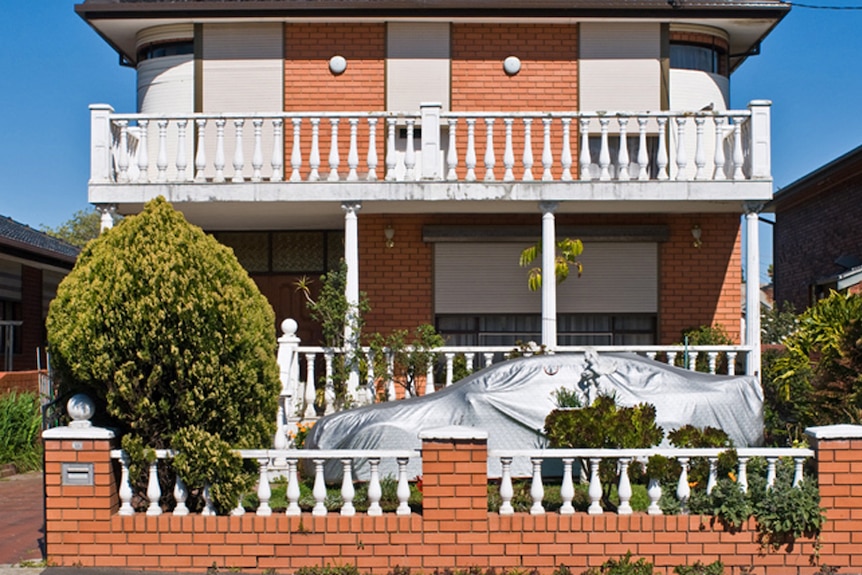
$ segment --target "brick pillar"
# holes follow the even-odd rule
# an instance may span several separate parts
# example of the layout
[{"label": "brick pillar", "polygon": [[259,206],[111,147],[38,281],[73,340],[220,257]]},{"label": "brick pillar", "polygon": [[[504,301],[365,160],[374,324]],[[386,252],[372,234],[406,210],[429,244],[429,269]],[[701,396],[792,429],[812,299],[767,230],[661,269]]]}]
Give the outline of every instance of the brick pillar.
[{"label": "brick pillar", "polygon": [[487,432],[470,427],[452,426],[444,428],[422,431],[419,436],[422,441],[423,518],[428,521],[440,521],[440,531],[470,529],[471,521],[488,522],[487,497]]},{"label": "brick pillar", "polygon": [[[43,432],[44,449],[45,521],[47,556],[49,563],[66,566],[78,563],[87,566],[95,553],[93,550],[98,533],[110,531],[110,519],[119,509],[118,481],[110,450],[118,448],[118,441],[112,430],[91,426],[89,421],[79,417],[68,426],[53,428]],[[76,412],[72,403],[79,395],[70,400],[69,412],[75,417]]]},{"label": "brick pillar", "polygon": [[814,438],[821,506],[826,509],[827,520],[821,532],[821,560],[824,564],[848,566],[857,568],[862,567],[862,556],[859,552],[862,547],[862,425],[834,425],[808,428],[805,433]]}]

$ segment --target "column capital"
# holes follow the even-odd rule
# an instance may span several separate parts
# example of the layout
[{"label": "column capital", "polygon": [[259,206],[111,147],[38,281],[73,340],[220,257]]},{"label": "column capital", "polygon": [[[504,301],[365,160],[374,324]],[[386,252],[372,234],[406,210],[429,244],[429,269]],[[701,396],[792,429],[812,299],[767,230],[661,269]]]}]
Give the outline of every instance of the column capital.
[{"label": "column capital", "polygon": [[358,212],[361,208],[362,204],[358,201],[350,201],[341,203],[341,208],[348,213],[354,213]]},{"label": "column capital", "polygon": [[746,201],[744,204],[745,215],[758,214],[763,211],[766,205],[766,202]]},{"label": "column capital", "polygon": [[552,213],[556,211],[559,206],[559,202],[553,201],[543,201],[539,202],[539,206],[540,210],[544,213],[548,213],[548,212]]}]

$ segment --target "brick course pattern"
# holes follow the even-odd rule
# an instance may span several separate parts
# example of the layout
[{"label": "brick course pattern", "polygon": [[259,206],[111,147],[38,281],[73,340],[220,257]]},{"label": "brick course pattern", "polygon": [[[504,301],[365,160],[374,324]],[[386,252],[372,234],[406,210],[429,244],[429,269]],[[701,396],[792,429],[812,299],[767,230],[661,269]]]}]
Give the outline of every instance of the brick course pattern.
[{"label": "brick course pattern", "polygon": [[[484,440],[434,439],[423,442],[424,514],[342,517],[334,513],[325,517],[243,516],[117,516],[117,472],[108,458],[110,441],[46,441],[46,523],[48,562],[54,565],[205,572],[210,567],[291,572],[300,567],[331,564],[354,564],[361,570],[383,574],[397,566],[426,570],[449,567],[535,567],[545,575],[562,563],[578,571],[629,552],[654,563],[658,572],[669,575],[677,565],[722,560],[730,574],[743,574],[750,568],[766,568],[771,575],[810,575],[822,564],[858,570],[862,565],[862,492],[855,477],[862,471],[862,440],[821,440],[816,450],[822,501],[829,518],[818,542],[805,538],[775,551],[759,545],[753,520],[733,534],[702,516],[601,515],[500,515],[486,511],[486,444]],[[95,463],[95,486],[75,487],[60,485],[60,463],[75,460]]]}]

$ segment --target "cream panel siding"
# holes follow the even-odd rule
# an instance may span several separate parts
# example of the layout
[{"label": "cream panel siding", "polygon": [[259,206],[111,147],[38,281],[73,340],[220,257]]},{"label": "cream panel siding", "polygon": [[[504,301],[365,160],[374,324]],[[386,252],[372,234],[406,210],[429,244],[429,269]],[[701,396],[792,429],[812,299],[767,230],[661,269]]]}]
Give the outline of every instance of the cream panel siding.
[{"label": "cream panel siding", "polygon": [[444,111],[450,110],[450,32],[448,23],[390,23],[387,27],[387,59],[386,64],[387,110],[411,112],[419,110],[419,104],[423,102],[441,102]]},{"label": "cream panel siding", "polygon": [[658,24],[618,23],[582,23],[580,30],[580,51],[579,74],[580,109],[584,111],[596,111],[603,110],[652,111],[661,109],[660,100],[660,28]]},{"label": "cream panel siding", "polygon": [[136,44],[138,48],[151,44],[171,41],[186,40],[191,40],[194,35],[194,27],[190,24],[175,24],[144,29],[138,33],[136,40]]},{"label": "cream panel siding", "polygon": [[[270,113],[283,111],[284,74],[283,53],[283,26],[279,24],[236,24],[232,25],[205,25],[203,31],[202,111],[209,113]],[[233,161],[235,150],[236,133],[233,121],[228,121],[225,128],[225,173],[228,178],[234,175]],[[249,179],[252,173],[251,163],[254,151],[253,124],[249,121],[243,127],[244,178]],[[263,177],[267,178],[272,174],[269,165],[273,143],[272,121],[267,119],[263,127],[262,147],[264,160]],[[209,121],[207,129],[207,149],[211,165],[215,148],[215,122]],[[213,167],[208,167],[207,176],[213,176]]]},{"label": "cream panel siding", "polygon": [[[436,243],[435,248],[435,314],[541,313],[541,294],[527,289],[527,270],[518,266],[518,256],[525,245],[517,243]],[[654,243],[588,243],[581,258],[585,272],[579,279],[574,275],[557,287],[558,313],[656,313],[658,294],[658,246]]]}]

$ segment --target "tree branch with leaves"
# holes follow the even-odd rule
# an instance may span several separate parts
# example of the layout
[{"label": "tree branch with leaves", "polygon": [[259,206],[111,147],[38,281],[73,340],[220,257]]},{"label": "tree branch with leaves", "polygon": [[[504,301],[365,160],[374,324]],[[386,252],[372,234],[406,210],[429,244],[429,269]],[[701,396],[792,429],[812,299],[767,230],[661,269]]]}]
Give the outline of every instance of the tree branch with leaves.
[{"label": "tree branch with leaves", "polygon": [[[583,271],[583,264],[577,259],[583,252],[583,242],[579,239],[564,238],[556,243],[556,249],[560,253],[555,253],[554,264],[555,276],[558,284],[566,280],[572,268],[576,270],[579,278]],[[522,267],[527,267],[540,257],[543,249],[542,242],[540,241],[535,244],[524,249],[521,253],[518,264]],[[542,275],[543,271],[541,267],[532,267],[528,273],[528,286],[531,291],[538,291],[542,285]]]}]

